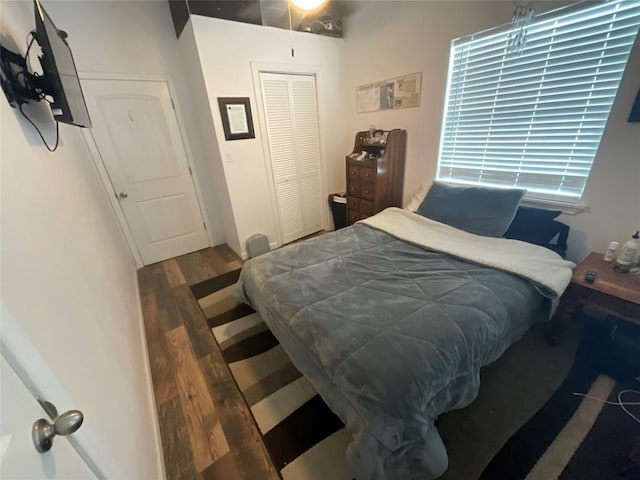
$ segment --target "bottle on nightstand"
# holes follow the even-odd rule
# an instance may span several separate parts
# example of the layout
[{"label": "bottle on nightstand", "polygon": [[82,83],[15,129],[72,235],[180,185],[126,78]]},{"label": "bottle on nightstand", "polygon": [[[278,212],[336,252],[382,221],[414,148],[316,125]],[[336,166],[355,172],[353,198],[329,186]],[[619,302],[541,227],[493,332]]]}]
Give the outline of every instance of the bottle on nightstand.
[{"label": "bottle on nightstand", "polygon": [[632,238],[623,244],[622,250],[617,260],[617,263],[624,266],[629,266],[633,264],[636,259],[637,254],[640,248],[640,231],[637,231],[632,237]]},{"label": "bottle on nightstand", "polygon": [[612,241],[609,246],[604,256],[604,260],[607,261],[611,261],[615,259],[619,245],[619,242],[615,241]]}]

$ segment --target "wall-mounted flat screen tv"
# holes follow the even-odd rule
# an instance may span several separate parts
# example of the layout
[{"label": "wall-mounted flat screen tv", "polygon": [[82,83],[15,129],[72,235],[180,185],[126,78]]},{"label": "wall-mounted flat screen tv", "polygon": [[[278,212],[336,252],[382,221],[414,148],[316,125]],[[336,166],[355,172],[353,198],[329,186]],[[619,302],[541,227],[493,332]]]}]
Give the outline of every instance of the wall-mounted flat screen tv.
[{"label": "wall-mounted flat screen tv", "polygon": [[67,35],[64,31],[58,30],[39,0],[34,0],[35,18],[36,26],[35,37],[42,50],[40,61],[44,71],[47,93],[53,97],[51,108],[55,119],[62,122],[82,127],[91,127],[91,122],[80,84],[71,50],[66,40]]}]

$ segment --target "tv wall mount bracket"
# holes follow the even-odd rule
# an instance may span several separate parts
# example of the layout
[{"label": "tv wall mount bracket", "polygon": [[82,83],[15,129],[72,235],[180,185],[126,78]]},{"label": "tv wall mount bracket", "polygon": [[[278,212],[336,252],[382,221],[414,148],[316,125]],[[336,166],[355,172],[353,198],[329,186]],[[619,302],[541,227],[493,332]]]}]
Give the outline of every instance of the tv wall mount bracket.
[{"label": "tv wall mount bracket", "polygon": [[[42,100],[44,96],[52,94],[51,88],[45,77],[30,72],[27,63],[27,59],[23,56],[8,49],[0,45],[0,71],[1,69],[0,81],[2,89],[10,105],[15,108],[22,104],[32,101],[37,101]],[[31,33],[35,36],[35,31]]]}]

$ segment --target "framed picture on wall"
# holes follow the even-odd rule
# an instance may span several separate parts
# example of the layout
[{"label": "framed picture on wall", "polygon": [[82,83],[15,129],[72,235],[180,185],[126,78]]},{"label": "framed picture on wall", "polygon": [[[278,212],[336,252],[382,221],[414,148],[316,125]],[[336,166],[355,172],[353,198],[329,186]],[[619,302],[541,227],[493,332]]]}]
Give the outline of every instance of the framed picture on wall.
[{"label": "framed picture on wall", "polygon": [[629,117],[628,122],[640,122],[640,90],[639,90],[634,103]]},{"label": "framed picture on wall", "polygon": [[250,99],[247,97],[218,97],[218,102],[220,111],[226,140],[231,140],[250,139],[255,138],[254,130],[250,105]]}]

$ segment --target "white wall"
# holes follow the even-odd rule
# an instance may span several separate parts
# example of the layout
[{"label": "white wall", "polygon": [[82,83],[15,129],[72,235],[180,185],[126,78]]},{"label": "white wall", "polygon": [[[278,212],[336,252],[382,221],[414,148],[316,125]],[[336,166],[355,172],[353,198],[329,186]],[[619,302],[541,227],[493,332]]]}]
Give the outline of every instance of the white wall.
[{"label": "white wall", "polygon": [[224,243],[224,233],[215,188],[211,183],[207,168],[208,160],[197,133],[198,119],[194,112],[194,105],[201,100],[191,95],[188,77],[183,66],[182,55],[172,22],[168,2],[158,0],[154,1],[122,0],[117,1],[93,0],[71,1],[49,0],[43,4],[59,27],[68,32],[78,70],[87,73],[112,73],[167,77],[171,80],[175,89],[180,115],[183,119],[187,134],[186,142],[191,151],[204,205],[213,236],[214,244]]},{"label": "white wall", "polygon": [[[407,200],[421,183],[430,182],[435,178],[451,39],[509,22],[513,9],[512,1],[380,1],[361,2],[359,10],[345,20],[345,56],[347,129],[353,131],[365,129],[371,124],[383,129],[402,128],[408,129],[408,145],[404,195]],[[575,215],[564,215],[559,218],[571,226],[569,257],[579,261],[591,251],[604,251],[610,240],[623,240],[640,226],[640,126],[626,122],[633,101],[640,85],[640,48],[638,39],[624,77],[584,195],[589,211]],[[420,108],[357,114],[355,108],[355,86],[417,71],[423,71],[422,99]],[[557,8],[566,2],[535,2],[539,10]]]},{"label": "white wall", "polygon": [[[248,237],[258,232],[266,234],[272,242],[277,238],[274,212],[268,187],[268,176],[262,142],[266,140],[261,133],[251,62],[316,67],[320,73],[317,78],[318,100],[324,156],[326,160],[326,180],[328,192],[344,190],[345,179],[344,158],[350,147],[352,133],[345,129],[345,100],[343,96],[343,40],[295,32],[292,37],[287,30],[246,24],[192,15],[191,19],[214,122],[215,131],[240,243],[241,254],[245,255],[245,242]],[[248,140],[230,141],[225,140],[216,97],[250,97],[256,138]],[[291,46],[295,47],[295,57],[291,58]]]},{"label": "white wall", "polygon": [[[151,387],[143,338],[134,260],[121,232],[79,129],[65,125],[60,126],[61,143],[57,153],[48,153],[32,128],[6,101],[4,95],[0,100],[1,126],[1,265],[2,283],[0,293],[2,306],[19,322],[20,328],[40,353],[73,400],[73,405],[63,402],[59,409],[81,408],[86,416],[85,425],[104,442],[100,450],[91,452],[97,458],[115,459],[102,467],[111,478],[157,479],[162,477],[162,458],[158,447]],[[128,46],[126,40],[114,40],[113,54],[107,55],[111,44],[94,47],[104,22],[124,37],[126,30],[116,29],[113,5],[61,4],[49,0],[46,6],[60,28],[68,30],[79,68],[104,70],[127,52],[143,55]],[[33,3],[3,1],[0,22],[3,43],[24,54],[26,33],[34,28]],[[27,110],[43,128],[51,142],[54,131],[48,108],[41,102]],[[105,53],[102,61],[91,58],[92,46],[97,54]],[[141,24],[132,19],[130,23],[139,29]]]},{"label": "white wall", "polygon": [[613,106],[583,197],[588,206],[587,211],[574,215],[563,215],[559,219],[571,226],[568,256],[574,260],[580,260],[592,251],[605,252],[610,241],[616,240],[622,243],[630,238],[635,231],[640,229],[640,123],[631,123],[627,122],[631,108],[640,89],[640,35],[635,43]]},{"label": "white wall", "polygon": [[192,113],[196,116],[197,126],[191,131],[202,147],[207,160],[203,166],[207,170],[201,174],[207,177],[210,185],[214,186],[217,204],[219,208],[225,242],[234,251],[240,253],[242,250],[239,239],[228,187],[226,181],[221,157],[221,153],[216,136],[212,111],[210,107],[200,59],[191,21],[189,18],[178,40],[182,57],[183,70],[187,80],[192,97],[199,100],[193,102]]}]

